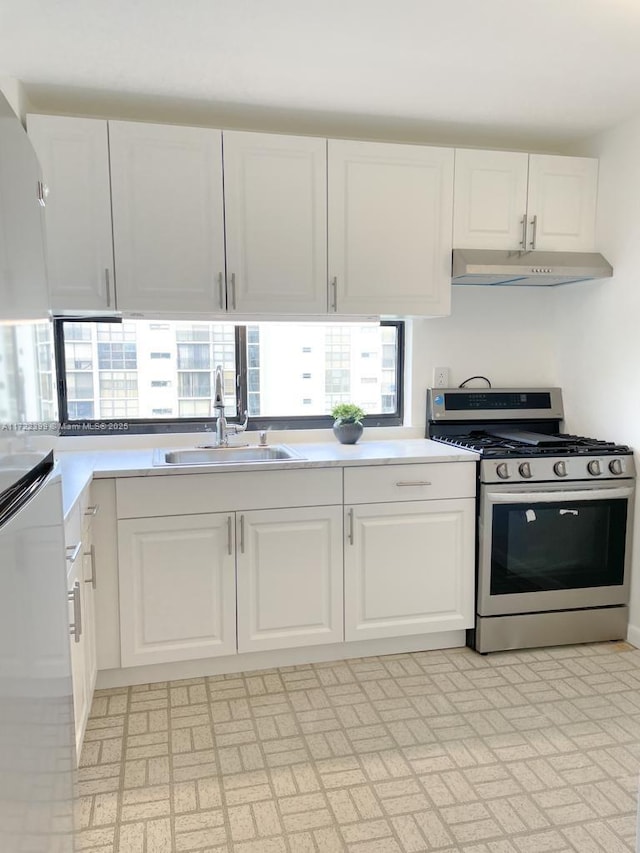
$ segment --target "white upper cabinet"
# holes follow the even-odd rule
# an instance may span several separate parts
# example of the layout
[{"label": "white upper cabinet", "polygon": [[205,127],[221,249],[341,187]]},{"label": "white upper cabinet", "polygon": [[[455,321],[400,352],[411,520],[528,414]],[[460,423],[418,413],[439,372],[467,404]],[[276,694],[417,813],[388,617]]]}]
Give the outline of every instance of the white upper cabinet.
[{"label": "white upper cabinet", "polygon": [[0,321],[43,318],[47,316],[49,299],[44,254],[42,209],[43,197],[39,163],[21,124],[2,95],[0,93]]},{"label": "white upper cabinet", "polygon": [[454,219],[453,247],[512,250],[589,251],[595,249],[595,227],[598,163],[595,159],[509,152],[457,149],[455,155]]},{"label": "white upper cabinet", "polygon": [[119,310],[130,311],[210,312],[223,310],[224,238],[221,133],[217,130],[126,122],[109,122],[114,243]]},{"label": "white upper cabinet", "polygon": [[49,190],[45,210],[47,263],[52,309],[57,310],[102,310],[115,308],[115,299],[107,121],[102,120],[41,115],[29,115],[27,119],[28,132],[41,164],[44,180]]},{"label": "white upper cabinet", "polygon": [[528,168],[528,154],[515,152],[477,151],[470,149],[458,149],[455,153],[454,224],[454,248],[523,249],[522,243],[524,227],[523,220],[526,216]]},{"label": "white upper cabinet", "polygon": [[223,135],[227,284],[227,307],[230,312],[323,314],[327,312],[326,229],[326,139],[226,131]]},{"label": "white upper cabinet", "polygon": [[592,251],[595,247],[595,228],[598,173],[598,163],[597,159],[532,154],[529,158],[528,223],[527,247],[542,250]]},{"label": "white upper cabinet", "polygon": [[440,315],[450,313],[451,245],[454,153],[452,149],[407,145],[328,140],[328,240],[329,310],[341,314],[379,314]]}]

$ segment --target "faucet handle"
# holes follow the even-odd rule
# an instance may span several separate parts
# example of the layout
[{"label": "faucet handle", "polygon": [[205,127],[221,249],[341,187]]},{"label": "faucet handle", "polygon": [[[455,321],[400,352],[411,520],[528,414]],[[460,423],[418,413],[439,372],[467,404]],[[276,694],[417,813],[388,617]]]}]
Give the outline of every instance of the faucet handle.
[{"label": "faucet handle", "polygon": [[227,429],[234,434],[237,434],[243,432],[247,429],[248,423],[248,411],[245,410],[244,415],[245,418],[243,424],[228,424]]}]

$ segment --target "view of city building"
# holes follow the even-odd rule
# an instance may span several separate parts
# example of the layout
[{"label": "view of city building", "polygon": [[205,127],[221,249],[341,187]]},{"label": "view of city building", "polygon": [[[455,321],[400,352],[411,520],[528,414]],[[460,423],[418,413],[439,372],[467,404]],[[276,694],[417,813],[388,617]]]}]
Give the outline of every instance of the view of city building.
[{"label": "view of city building", "polygon": [[[236,416],[236,328],[232,322],[170,322],[126,320],[121,323],[65,321],[64,344],[68,414],[70,420],[203,418],[210,417],[215,369],[218,364],[224,368],[226,415]],[[396,406],[397,327],[372,324],[331,324],[319,323],[263,323],[246,325],[248,416],[315,416],[328,414],[337,402],[355,402],[370,414],[394,413]]]}]

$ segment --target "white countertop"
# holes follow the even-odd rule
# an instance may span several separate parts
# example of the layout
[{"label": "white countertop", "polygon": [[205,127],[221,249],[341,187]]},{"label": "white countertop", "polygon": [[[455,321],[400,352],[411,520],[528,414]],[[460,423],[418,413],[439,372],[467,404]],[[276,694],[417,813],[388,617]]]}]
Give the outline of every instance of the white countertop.
[{"label": "white countertop", "polygon": [[[475,461],[479,458],[477,454],[425,439],[404,439],[399,440],[362,441],[355,445],[342,445],[337,442],[295,443],[283,443],[304,458],[282,461],[202,464],[190,465],[153,465],[154,448],[82,452],[60,452],[56,454],[59,461],[62,478],[64,512],[66,517],[81,493],[92,478],[159,476],[240,471],[279,470],[316,467],[346,467],[353,466]],[[173,448],[162,448],[163,452],[169,450],[185,449],[177,437]]]}]

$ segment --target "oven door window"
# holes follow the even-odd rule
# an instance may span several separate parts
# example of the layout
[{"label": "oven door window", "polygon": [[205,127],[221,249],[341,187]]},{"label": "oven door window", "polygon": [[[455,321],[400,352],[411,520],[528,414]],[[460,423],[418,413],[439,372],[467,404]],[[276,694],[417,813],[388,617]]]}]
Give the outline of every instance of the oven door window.
[{"label": "oven door window", "polygon": [[490,595],[503,595],[530,592],[622,585],[624,578],[624,552],[626,533],[627,499],[607,500],[588,500],[569,503],[560,500],[556,503],[518,503],[494,506],[492,524],[491,573]]}]

